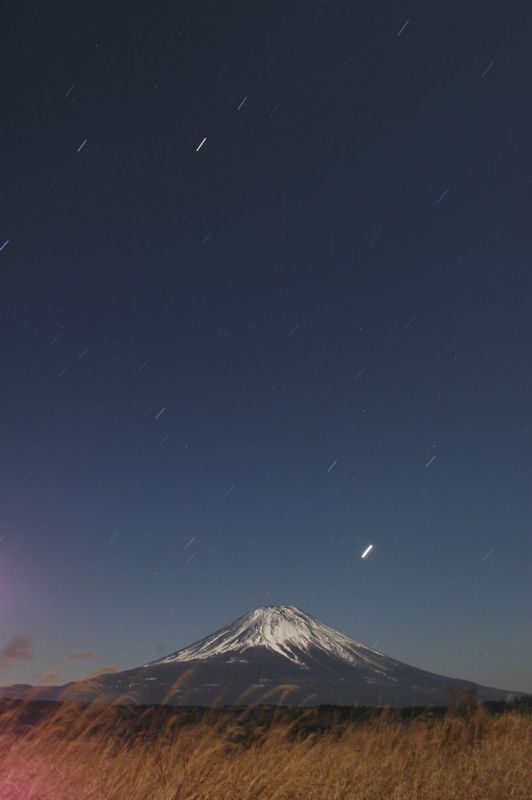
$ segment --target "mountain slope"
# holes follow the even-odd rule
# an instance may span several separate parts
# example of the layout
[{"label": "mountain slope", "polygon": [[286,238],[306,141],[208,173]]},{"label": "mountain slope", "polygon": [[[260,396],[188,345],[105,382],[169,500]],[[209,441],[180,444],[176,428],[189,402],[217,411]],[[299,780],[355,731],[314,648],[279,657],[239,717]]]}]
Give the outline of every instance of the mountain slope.
[{"label": "mountain slope", "polygon": [[[343,705],[447,705],[454,692],[463,689],[475,689],[478,696],[488,700],[507,700],[520,694],[482,686],[467,681],[445,677],[401,663],[359,643],[293,606],[265,606],[254,610],[192,645],[136,669],[101,676],[95,680],[36,690],[40,698],[66,697],[70,699],[194,705],[267,703],[302,705],[334,704]],[[27,695],[27,689],[13,688],[2,693],[14,696]]]}]

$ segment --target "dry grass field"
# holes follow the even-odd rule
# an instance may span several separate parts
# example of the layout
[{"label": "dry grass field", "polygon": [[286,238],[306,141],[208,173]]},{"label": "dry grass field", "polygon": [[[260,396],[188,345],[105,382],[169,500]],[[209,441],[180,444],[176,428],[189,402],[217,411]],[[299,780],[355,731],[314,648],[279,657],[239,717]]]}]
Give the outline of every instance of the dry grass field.
[{"label": "dry grass field", "polygon": [[0,705],[0,800],[300,800],[490,800],[529,800],[532,795],[532,716],[515,710],[500,714],[489,714],[483,707],[433,716],[425,713],[409,720],[387,711],[354,721],[330,715],[324,720],[315,710],[217,713],[164,713],[150,709],[134,713],[121,707],[83,706],[76,704],[27,706],[13,700]]}]

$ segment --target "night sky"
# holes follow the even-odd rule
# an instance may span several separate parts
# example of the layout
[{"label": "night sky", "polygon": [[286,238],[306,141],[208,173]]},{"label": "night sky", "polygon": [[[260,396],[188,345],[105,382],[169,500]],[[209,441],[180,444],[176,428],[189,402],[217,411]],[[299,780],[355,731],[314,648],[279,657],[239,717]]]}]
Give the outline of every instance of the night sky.
[{"label": "night sky", "polygon": [[0,683],[73,678],[106,665],[129,668],[184,646],[258,605],[293,603],[367,645],[416,666],[509,689],[532,691],[531,593],[532,373],[531,366],[532,10],[528,2],[336,2],[329,0],[115,3],[20,0],[2,13],[2,107],[0,165],[1,474],[0,487]]}]

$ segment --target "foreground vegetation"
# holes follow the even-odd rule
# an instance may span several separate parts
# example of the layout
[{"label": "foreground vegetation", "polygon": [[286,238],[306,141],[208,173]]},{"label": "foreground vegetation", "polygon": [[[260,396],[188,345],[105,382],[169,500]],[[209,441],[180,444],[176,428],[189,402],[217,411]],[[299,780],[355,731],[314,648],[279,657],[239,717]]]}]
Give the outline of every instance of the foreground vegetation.
[{"label": "foreground vegetation", "polygon": [[412,712],[371,711],[367,709],[278,709],[270,707],[220,710],[86,706],[80,704],[26,703],[10,700],[0,704],[0,800],[258,800],[457,800],[530,800],[532,719],[528,705],[481,707],[458,702],[451,710],[419,710]]}]

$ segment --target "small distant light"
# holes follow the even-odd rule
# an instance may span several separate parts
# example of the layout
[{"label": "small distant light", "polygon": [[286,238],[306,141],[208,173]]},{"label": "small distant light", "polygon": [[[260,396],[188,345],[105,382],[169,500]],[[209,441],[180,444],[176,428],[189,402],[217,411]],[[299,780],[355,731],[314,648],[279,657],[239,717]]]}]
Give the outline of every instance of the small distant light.
[{"label": "small distant light", "polygon": [[370,544],[364,551],[361,555],[361,558],[364,559],[367,557],[372,550],[373,548],[373,544]]}]

